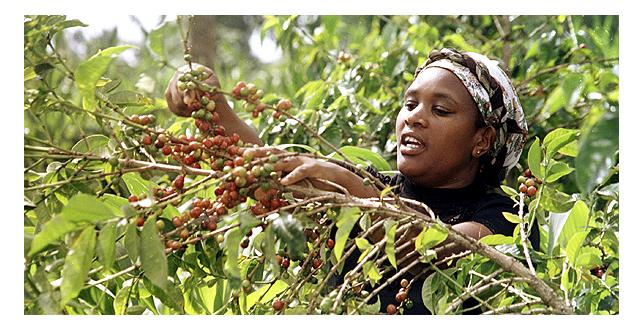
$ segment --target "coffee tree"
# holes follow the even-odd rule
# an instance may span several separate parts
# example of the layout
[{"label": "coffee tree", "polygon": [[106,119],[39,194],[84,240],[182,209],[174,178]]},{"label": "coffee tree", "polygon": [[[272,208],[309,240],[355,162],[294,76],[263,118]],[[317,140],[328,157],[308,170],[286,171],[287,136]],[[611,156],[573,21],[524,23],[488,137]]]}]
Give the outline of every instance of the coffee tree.
[{"label": "coffee tree", "polygon": [[[222,52],[235,61],[232,70],[222,57],[218,72],[223,88],[205,84],[206,68],[193,62],[189,40],[193,18],[169,22],[148,33],[146,46],[116,45],[109,41],[93,54],[82,58],[65,44],[61,31],[84,23],[61,16],[27,16],[24,21],[25,90],[24,203],[24,312],[30,314],[374,314],[400,314],[419,301],[435,314],[459,314],[473,309],[461,305],[470,298],[483,313],[615,314],[619,312],[618,255],[618,20],[614,17],[264,17],[259,19],[262,38],[269,33],[283,50],[282,62],[259,69],[242,62],[232,47],[221,42]],[[519,208],[519,214],[503,214],[517,226],[513,235],[491,235],[477,242],[444,225],[427,206],[399,197],[366,171],[367,164],[384,173],[392,173],[395,157],[394,115],[414,69],[432,49],[445,46],[483,53],[503,60],[519,91],[532,133],[520,165],[500,187]],[[323,159],[354,169],[364,184],[378,188],[380,197],[361,200],[333,183],[334,191],[324,191],[307,184],[281,186],[274,163],[294,154]],[[287,152],[255,157],[237,134],[223,128],[215,99],[219,94],[227,96],[237,114],[257,128],[262,140]],[[167,113],[162,90],[177,67],[185,65],[178,84],[189,112],[181,119]],[[422,228],[414,243],[418,261],[396,256],[405,248],[404,239],[412,228]],[[436,258],[435,251],[446,238],[469,249],[449,258]],[[378,293],[399,279],[396,302],[381,310]],[[119,53],[135,48],[139,63],[130,66],[117,60]],[[541,246],[537,252],[527,239],[533,224],[540,226]],[[357,250],[359,255],[355,269],[343,271],[344,261]],[[410,288],[420,288],[422,299],[407,298]],[[415,279],[404,279],[404,272],[421,268]]]}]

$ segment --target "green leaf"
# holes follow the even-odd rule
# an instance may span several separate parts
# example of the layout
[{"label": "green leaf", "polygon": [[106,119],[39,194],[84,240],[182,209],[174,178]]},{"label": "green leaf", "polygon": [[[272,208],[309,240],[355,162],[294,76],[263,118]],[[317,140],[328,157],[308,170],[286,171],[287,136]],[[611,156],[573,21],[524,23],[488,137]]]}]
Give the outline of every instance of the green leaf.
[{"label": "green leaf", "polygon": [[381,279],[382,277],[377,266],[376,266],[374,261],[368,261],[363,265],[362,269],[365,275],[371,280],[375,283],[378,283]]},{"label": "green leaf", "polygon": [[502,214],[506,220],[510,221],[509,222],[517,224],[521,222],[519,215],[506,212],[502,212]]},{"label": "green leaf", "polygon": [[357,246],[361,253],[358,259],[358,262],[361,262],[371,250],[373,246],[366,239],[362,238],[355,238],[356,247]]},{"label": "green leaf", "polygon": [[571,196],[567,194],[557,190],[550,186],[546,186],[543,191],[540,203],[543,208],[551,212],[559,213],[564,212],[570,210],[574,202],[574,200]]},{"label": "green leaf", "polygon": [[558,128],[549,133],[544,139],[542,146],[545,148],[547,158],[552,158],[558,150],[575,141],[579,132],[578,130],[570,129]]},{"label": "green leaf", "polygon": [[164,41],[166,37],[165,35],[170,27],[168,22],[166,22],[159,27],[151,31],[148,36],[148,42],[147,44],[149,48],[158,58],[163,59],[167,58]]},{"label": "green leaf", "polygon": [[280,266],[277,262],[277,259],[275,249],[275,235],[272,226],[269,225],[262,233],[264,235],[263,242],[261,247],[263,252],[266,259],[271,265],[271,272],[276,276],[279,274]]},{"label": "green leaf", "polygon": [[[123,207],[129,204],[128,199],[111,194],[104,194],[102,197],[102,201],[111,211],[114,216],[125,217],[125,215],[123,211]],[[172,207],[171,205],[167,207]]]},{"label": "green leaf", "polygon": [[439,278],[438,274],[434,273],[428,276],[425,280],[422,286],[421,293],[422,301],[425,306],[431,313],[435,313],[436,303],[436,298],[437,300],[436,294],[439,288]]},{"label": "green leaf", "polygon": [[261,220],[258,219],[253,215],[245,211],[241,211],[239,215],[240,225],[240,229],[243,234],[247,234],[250,230],[257,226],[261,224]]},{"label": "green leaf", "polygon": [[162,289],[155,285],[151,282],[147,279],[143,279],[144,285],[152,295],[156,297],[165,305],[181,313],[184,311],[184,298],[180,289],[176,286],[172,284],[167,286],[166,289]]},{"label": "green leaf", "polygon": [[122,177],[130,193],[137,196],[144,193],[149,193],[152,186],[152,183],[142,178],[139,174],[135,173],[125,173]]},{"label": "green leaf", "polygon": [[127,45],[123,45],[121,46],[111,47],[100,51],[87,60],[79,64],[75,72],[75,81],[80,94],[83,98],[83,106],[85,109],[92,110],[95,106],[95,90],[98,82],[116,56],[125,50],[135,46]]},{"label": "green leaf", "polygon": [[579,149],[579,152],[575,160],[576,174],[577,184],[582,194],[586,194],[592,191],[596,186],[602,182],[616,162],[615,153],[619,148],[619,122],[618,113],[612,113],[610,112],[603,115],[600,119],[584,137]]},{"label": "green leaf", "polygon": [[[368,149],[352,146],[344,146],[339,149],[341,152],[354,162],[364,164],[371,165],[379,171],[390,171],[391,168],[388,162],[382,157],[378,154]],[[333,154],[335,158],[339,158],[337,154]]]},{"label": "green leaf", "polygon": [[561,246],[565,248],[569,241],[575,234],[579,232],[584,231],[587,226],[589,217],[589,210],[587,206],[583,201],[580,200],[575,203],[560,233],[558,241]]},{"label": "green leaf", "polygon": [[505,185],[501,185],[500,187],[504,193],[508,196],[514,196],[518,195],[518,192],[514,189],[510,187]]},{"label": "green leaf", "polygon": [[51,221],[47,222],[39,233],[35,235],[28,256],[31,256],[37,253],[66,234],[72,232],[90,224],[113,217],[111,210],[103,203],[99,201],[96,197],[81,193],[71,198],[60,214],[53,217]]},{"label": "green leaf", "polygon": [[114,312],[117,315],[121,315],[125,314],[125,311],[128,305],[127,301],[130,297],[131,291],[131,286],[125,286],[118,291],[115,298],[113,302]]},{"label": "green leaf", "polygon": [[59,214],[50,221],[44,224],[44,226],[40,232],[34,236],[28,256],[31,256],[41,251],[47,246],[60,238],[66,234],[82,228],[85,224],[76,224],[64,219]]},{"label": "green leaf", "polygon": [[603,254],[601,250],[597,248],[590,246],[583,246],[575,262],[575,267],[580,267],[586,269],[591,269],[603,265],[602,258]]},{"label": "green leaf", "polygon": [[556,181],[562,177],[571,173],[574,169],[567,164],[562,162],[554,161],[553,162],[548,170],[545,180],[548,183],[552,183]]},{"label": "green leaf", "polygon": [[72,197],[67,205],[60,214],[62,218],[72,223],[87,222],[94,223],[99,221],[108,219],[113,217],[112,210],[95,196],[80,193]]},{"label": "green leaf", "polygon": [[129,223],[126,228],[124,241],[124,245],[127,251],[129,258],[133,264],[137,263],[140,255],[140,237],[138,234],[137,226],[133,223]]},{"label": "green leaf", "polygon": [[383,112],[374,106],[367,98],[362,96],[358,94],[355,94],[354,96],[357,102],[364,106],[365,108],[374,113],[379,115],[383,114]]},{"label": "green leaf", "polygon": [[588,231],[580,231],[575,233],[568,242],[566,246],[566,255],[568,259],[569,264],[574,267],[576,261],[581,249],[583,242],[588,235]]},{"label": "green leaf", "polygon": [[87,279],[88,273],[93,259],[96,242],[96,237],[93,225],[85,228],[72,245],[70,250],[67,254],[62,272],[62,282],[60,287],[61,297],[61,304],[64,305],[72,299],[78,296],[84,285]]},{"label": "green leaf", "polygon": [[168,266],[167,259],[164,253],[164,246],[160,239],[155,224],[151,219],[147,220],[142,229],[140,240],[140,255],[142,268],[146,277],[156,286],[164,290],[166,290],[168,283]]},{"label": "green leaf", "polygon": [[336,259],[340,261],[341,255],[342,256],[345,244],[353,227],[359,218],[360,212],[359,208],[355,207],[345,207],[340,210],[340,214],[338,215],[336,224],[337,230],[335,237],[335,245],[333,251]]},{"label": "green leaf", "polygon": [[444,227],[437,225],[433,225],[429,227],[424,229],[420,233],[416,238],[415,243],[415,247],[421,255],[426,255],[426,251],[441,243],[446,239],[448,235],[448,231]]},{"label": "green leaf", "polygon": [[289,256],[294,260],[299,260],[303,258],[303,254],[306,248],[306,240],[301,223],[291,214],[287,213],[280,213],[278,217],[273,221],[272,226],[274,229],[275,235],[281,240],[283,244],[287,246]]},{"label": "green leaf", "polygon": [[98,238],[98,246],[97,251],[98,257],[106,270],[110,270],[112,267],[115,260],[115,255],[116,229],[117,223],[107,223],[100,231]]},{"label": "green leaf", "polygon": [[544,179],[544,173],[542,169],[541,162],[541,150],[539,138],[535,138],[535,140],[530,147],[528,153],[528,166],[533,174],[534,175]]},{"label": "green leaf", "polygon": [[288,286],[285,281],[277,280],[272,285],[265,285],[259,289],[249,294],[246,298],[246,302],[247,308],[251,308],[256,303],[259,298],[261,304],[268,304],[273,299],[280,293],[287,289]]},{"label": "green leaf", "polygon": [[230,286],[235,289],[240,287],[240,273],[238,260],[239,254],[239,245],[242,237],[242,233],[238,228],[234,228],[226,233],[225,246],[227,255],[224,264],[224,272],[228,279]]},{"label": "green leaf", "polygon": [[31,66],[24,68],[24,80],[25,82],[35,78],[37,77],[37,75],[33,67]]},{"label": "green leaf", "polygon": [[397,269],[397,266],[395,252],[395,237],[397,226],[397,221],[387,220],[384,223],[386,241],[385,246],[385,252],[387,256],[389,261],[394,268]]},{"label": "green leaf", "polygon": [[108,145],[110,139],[106,136],[99,134],[90,135],[78,141],[71,149],[76,152],[87,153],[93,153],[99,156],[106,157],[110,156],[112,152],[111,152]]},{"label": "green leaf", "polygon": [[283,150],[287,150],[289,148],[300,148],[305,150],[311,153],[316,154],[322,156],[321,152],[317,149],[303,144],[297,144],[292,143],[288,144],[284,144],[276,145],[275,147]]},{"label": "green leaf", "polygon": [[490,246],[506,244],[514,244],[516,239],[511,236],[507,236],[499,234],[492,234],[494,235],[490,235],[480,238],[480,242]]}]

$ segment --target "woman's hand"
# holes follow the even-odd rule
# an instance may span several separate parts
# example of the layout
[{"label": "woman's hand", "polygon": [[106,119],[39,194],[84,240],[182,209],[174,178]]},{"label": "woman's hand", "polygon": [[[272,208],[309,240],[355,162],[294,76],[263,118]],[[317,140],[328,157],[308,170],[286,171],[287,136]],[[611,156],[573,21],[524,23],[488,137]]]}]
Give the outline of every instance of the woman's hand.
[{"label": "woman's hand", "polygon": [[[180,90],[178,87],[179,77],[185,73],[190,72],[190,67],[186,65],[179,68],[170,80],[165,93],[166,100],[170,111],[179,116],[187,117],[191,115],[191,111],[187,107],[188,101],[196,98],[196,92],[190,91],[187,95],[186,91]],[[202,82],[214,87],[220,88],[219,80],[213,70],[205,66],[194,63],[191,64],[194,69],[199,67],[203,68],[205,73],[207,74],[206,79],[202,81]],[[227,102],[222,94],[216,94],[214,99],[217,104],[218,100]]]},{"label": "woman's hand", "polygon": [[[244,142],[263,145],[255,130],[236,115],[229,105],[223,93],[214,93],[211,98],[215,105],[215,112],[217,112],[220,119],[220,124],[225,127],[227,133],[237,133]],[[165,96],[169,110],[179,116],[187,117],[191,116],[191,110],[186,106],[199,98],[200,91],[191,91],[187,92],[179,89],[178,84],[180,76],[190,71],[190,67],[186,65],[178,69],[171,79],[166,89]],[[202,67],[206,74],[206,78],[202,82],[216,88],[221,89],[220,83],[214,71],[208,67],[193,63],[193,68]]]},{"label": "woman's hand", "polygon": [[[340,166],[333,163],[305,156],[288,156],[277,161],[274,166],[274,170],[286,174],[281,180],[281,184],[285,186],[295,184],[306,179],[319,189],[332,191],[341,190],[340,188],[330,184],[333,183],[338,185],[353,195],[361,197],[370,197],[377,196],[377,191],[371,186],[364,186],[361,178],[348,170]],[[250,149],[254,157],[263,157],[269,154],[273,154],[278,155],[286,152],[276,148],[254,148]],[[331,183],[322,182],[321,180],[329,181]]]}]

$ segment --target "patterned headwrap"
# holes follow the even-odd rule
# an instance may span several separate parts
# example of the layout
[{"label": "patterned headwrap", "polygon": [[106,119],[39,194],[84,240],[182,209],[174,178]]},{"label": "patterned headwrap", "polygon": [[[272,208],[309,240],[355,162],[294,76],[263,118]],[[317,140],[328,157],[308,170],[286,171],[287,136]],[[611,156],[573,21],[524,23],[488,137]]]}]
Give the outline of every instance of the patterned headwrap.
[{"label": "patterned headwrap", "polygon": [[461,53],[453,49],[444,48],[438,51],[432,51],[422,66],[416,67],[415,78],[426,67],[436,67],[446,69],[455,74],[462,82],[474,100],[485,124],[493,127],[496,131],[496,139],[488,154],[490,158],[490,164],[500,168],[500,175],[505,175],[518,161],[523,149],[528,130],[524,113],[511,81],[499,66],[497,62],[479,54],[470,52]]}]

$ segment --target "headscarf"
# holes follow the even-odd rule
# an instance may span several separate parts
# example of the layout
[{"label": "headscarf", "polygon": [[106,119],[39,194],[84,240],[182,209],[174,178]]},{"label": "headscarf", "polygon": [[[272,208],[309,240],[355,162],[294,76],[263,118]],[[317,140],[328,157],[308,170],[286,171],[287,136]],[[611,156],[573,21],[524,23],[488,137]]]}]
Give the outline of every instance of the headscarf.
[{"label": "headscarf", "polygon": [[461,53],[453,49],[444,48],[438,51],[432,51],[426,61],[415,70],[415,78],[426,67],[436,67],[448,70],[457,76],[464,85],[474,100],[485,124],[493,127],[496,131],[496,138],[488,153],[490,165],[500,168],[500,177],[504,176],[512,167],[516,165],[522,152],[527,135],[528,129],[524,113],[512,83],[510,79],[498,65],[497,61],[491,60],[483,55],[471,52]]}]

